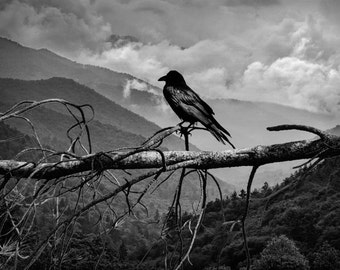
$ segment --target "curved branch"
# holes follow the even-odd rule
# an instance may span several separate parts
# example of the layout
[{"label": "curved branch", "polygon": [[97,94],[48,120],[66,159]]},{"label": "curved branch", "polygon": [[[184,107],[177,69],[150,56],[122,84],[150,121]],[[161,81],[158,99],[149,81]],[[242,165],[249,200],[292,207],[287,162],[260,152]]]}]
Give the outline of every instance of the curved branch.
[{"label": "curved branch", "polygon": [[249,270],[251,265],[250,257],[250,253],[248,245],[246,230],[245,225],[245,221],[248,215],[250,199],[251,188],[254,177],[256,172],[258,168],[258,166],[255,166],[253,167],[248,180],[246,198],[246,204],[244,214],[241,220],[242,232],[243,239],[246,256],[247,264],[247,270]]},{"label": "curved branch", "polygon": [[274,131],[293,130],[299,130],[309,132],[317,135],[322,139],[327,139],[330,135],[323,131],[310,126],[300,125],[287,124],[285,125],[281,125],[269,127],[266,129],[270,131]]}]

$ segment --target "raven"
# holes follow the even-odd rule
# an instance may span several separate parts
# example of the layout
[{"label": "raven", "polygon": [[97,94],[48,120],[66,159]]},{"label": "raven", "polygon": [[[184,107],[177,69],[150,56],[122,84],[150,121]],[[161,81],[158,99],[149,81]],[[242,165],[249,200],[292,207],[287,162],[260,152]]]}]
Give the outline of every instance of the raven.
[{"label": "raven", "polygon": [[235,149],[234,145],[230,142],[227,136],[231,136],[228,131],[219,124],[214,117],[214,113],[211,107],[204,101],[200,98],[198,94],[193,91],[186,83],[183,76],[179,72],[175,70],[170,70],[168,74],[158,79],[158,81],[165,81],[165,85],[163,89],[163,93],[165,98],[173,110],[181,120],[188,122],[191,124],[198,122],[200,122],[216,139],[224,144],[227,142]]}]

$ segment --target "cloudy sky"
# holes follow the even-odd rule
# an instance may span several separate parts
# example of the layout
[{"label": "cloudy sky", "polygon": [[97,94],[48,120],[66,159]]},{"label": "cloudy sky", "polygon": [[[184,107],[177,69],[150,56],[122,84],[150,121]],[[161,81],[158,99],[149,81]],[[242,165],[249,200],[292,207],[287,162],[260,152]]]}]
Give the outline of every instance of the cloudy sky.
[{"label": "cloudy sky", "polygon": [[[221,97],[275,102],[309,110],[328,113],[340,113],[340,0],[334,0],[90,0],[0,0],[0,35],[34,48],[47,48],[57,53],[82,63],[104,66],[114,70],[129,73],[162,88],[157,79],[172,69],[176,69],[183,73],[189,85],[203,96],[216,98]],[[113,46],[109,40],[111,35],[130,36],[134,37],[133,42]]]}]

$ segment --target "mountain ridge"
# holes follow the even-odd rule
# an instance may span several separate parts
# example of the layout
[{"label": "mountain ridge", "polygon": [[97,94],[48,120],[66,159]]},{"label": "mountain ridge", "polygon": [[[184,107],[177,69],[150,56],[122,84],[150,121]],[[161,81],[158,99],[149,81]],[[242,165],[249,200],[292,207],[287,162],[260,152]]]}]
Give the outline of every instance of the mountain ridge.
[{"label": "mountain ridge", "polygon": [[[77,62],[60,55],[45,48],[37,49],[26,47],[14,41],[0,37],[0,77],[28,80],[32,80],[47,79],[53,77],[63,77],[72,79],[93,89],[105,96],[116,102],[123,103],[124,99],[122,90],[129,80],[138,79],[129,74],[118,72],[102,67],[77,63]],[[106,87],[99,87],[104,84]]]}]

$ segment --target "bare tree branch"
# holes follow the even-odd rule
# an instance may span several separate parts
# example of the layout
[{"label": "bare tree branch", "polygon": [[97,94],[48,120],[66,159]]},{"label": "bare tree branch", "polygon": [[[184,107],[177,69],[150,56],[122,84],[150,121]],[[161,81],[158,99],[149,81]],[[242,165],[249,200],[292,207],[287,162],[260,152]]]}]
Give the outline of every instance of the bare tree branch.
[{"label": "bare tree branch", "polygon": [[164,157],[166,162],[167,170],[172,170],[168,166],[172,165],[176,168],[183,168],[206,169],[227,167],[250,166],[259,166],[271,163],[314,158],[321,153],[322,158],[332,157],[340,154],[340,137],[329,135],[326,144],[322,139],[316,140],[305,140],[265,146],[264,145],[246,149],[219,151],[220,152],[208,151],[197,152],[191,151],[164,151],[164,156],[161,156],[158,152],[141,150],[142,152],[131,154],[126,157],[126,153],[122,152],[103,153],[99,153],[83,156],[78,159],[73,159],[62,161],[58,163],[43,163],[37,164],[12,160],[0,160],[0,175],[7,175],[18,178],[24,178],[29,176],[36,179],[52,179],[92,170],[96,170],[100,171],[108,169],[135,169],[158,168],[164,167]]}]

